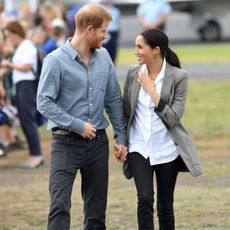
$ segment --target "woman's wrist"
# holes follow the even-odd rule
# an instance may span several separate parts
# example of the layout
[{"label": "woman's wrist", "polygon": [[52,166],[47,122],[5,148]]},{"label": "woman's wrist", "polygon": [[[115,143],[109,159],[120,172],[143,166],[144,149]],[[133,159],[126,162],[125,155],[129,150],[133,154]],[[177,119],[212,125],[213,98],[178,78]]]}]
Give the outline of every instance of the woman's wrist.
[{"label": "woman's wrist", "polygon": [[151,93],[150,95],[156,107],[158,106],[160,100],[160,96],[158,94],[156,90],[156,88],[154,88]]}]

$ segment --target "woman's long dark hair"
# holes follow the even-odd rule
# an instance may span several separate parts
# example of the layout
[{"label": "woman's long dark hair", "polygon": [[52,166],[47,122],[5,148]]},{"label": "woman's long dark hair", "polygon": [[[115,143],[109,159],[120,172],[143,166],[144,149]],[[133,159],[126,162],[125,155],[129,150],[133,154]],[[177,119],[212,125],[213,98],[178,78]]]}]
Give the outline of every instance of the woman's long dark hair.
[{"label": "woman's long dark hair", "polygon": [[161,54],[162,58],[165,58],[167,62],[173,66],[180,68],[181,68],[181,65],[178,57],[176,53],[169,48],[168,43],[168,38],[166,34],[162,31],[157,29],[151,29],[141,33],[140,35],[142,35],[148,45],[153,48],[157,46],[159,46],[161,50]]}]

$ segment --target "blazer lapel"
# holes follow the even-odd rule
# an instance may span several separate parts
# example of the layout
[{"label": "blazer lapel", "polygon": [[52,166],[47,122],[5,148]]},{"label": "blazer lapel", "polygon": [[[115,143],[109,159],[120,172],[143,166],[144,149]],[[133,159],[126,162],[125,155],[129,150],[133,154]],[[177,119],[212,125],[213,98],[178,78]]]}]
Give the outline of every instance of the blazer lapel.
[{"label": "blazer lapel", "polygon": [[170,93],[174,78],[174,71],[172,67],[167,63],[166,66],[165,77],[164,75],[163,83],[161,91],[161,98],[167,103],[169,100]]},{"label": "blazer lapel", "polygon": [[[161,91],[161,98],[166,102],[168,102],[172,85],[174,80],[174,70],[167,62],[166,67],[166,69],[165,76],[163,80],[163,83]],[[129,76],[133,78],[131,86],[131,97],[130,101],[131,111],[130,118],[132,118],[135,112],[137,102],[140,89],[140,85],[137,80],[138,76],[138,71],[140,70],[141,66],[139,66],[132,74],[132,76]]]},{"label": "blazer lapel", "polygon": [[133,73],[133,80],[131,88],[131,98],[130,102],[131,100],[130,106],[131,104],[131,115],[132,117],[135,111],[136,106],[138,98],[139,91],[140,89],[140,85],[137,80],[138,76],[138,72],[140,69],[141,68],[137,68]]}]

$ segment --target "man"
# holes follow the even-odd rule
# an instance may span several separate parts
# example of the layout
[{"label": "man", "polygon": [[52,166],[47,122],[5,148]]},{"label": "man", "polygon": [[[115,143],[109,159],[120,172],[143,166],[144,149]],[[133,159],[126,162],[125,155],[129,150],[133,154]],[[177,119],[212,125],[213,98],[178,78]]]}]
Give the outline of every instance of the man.
[{"label": "man", "polygon": [[137,13],[138,19],[141,25],[144,30],[154,29],[159,29],[164,30],[166,21],[172,11],[171,5],[164,0],[145,0],[144,2],[139,5],[137,9]]},{"label": "man", "polygon": [[103,7],[96,4],[88,4],[79,10],[75,16],[76,30],[72,39],[68,39],[64,46],[54,51],[45,58],[38,90],[38,98],[37,96],[38,109],[48,120],[48,129],[52,130],[52,145],[49,188],[51,200],[48,222],[48,230],[66,230],[70,228],[70,218],[71,196],[72,188],[75,178],[77,172],[80,171],[82,179],[81,190],[84,203],[84,230],[95,229],[101,230],[106,229],[105,222],[105,215],[107,199],[108,177],[108,138],[104,129],[109,125],[103,114],[104,107],[113,126],[118,143],[117,148],[121,149],[121,156],[117,156],[119,161],[124,162],[126,157],[127,148],[125,146],[125,124],[121,94],[118,82],[116,78],[113,64],[106,49],[102,48],[102,43],[106,36],[108,24],[112,17]]}]

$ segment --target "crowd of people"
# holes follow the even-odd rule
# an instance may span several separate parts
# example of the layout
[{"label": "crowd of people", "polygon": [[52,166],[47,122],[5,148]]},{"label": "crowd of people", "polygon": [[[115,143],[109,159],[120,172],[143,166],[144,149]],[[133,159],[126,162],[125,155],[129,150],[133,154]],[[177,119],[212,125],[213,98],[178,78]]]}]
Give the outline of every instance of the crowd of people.
[{"label": "crowd of people", "polygon": [[[27,160],[20,165],[20,167],[29,169],[38,167],[44,163],[44,159],[42,153],[38,129],[39,121],[39,114],[36,108],[37,76],[38,68],[38,62],[39,58],[43,59],[46,55],[64,44],[67,37],[71,35],[71,31],[62,8],[55,4],[50,2],[46,2],[40,5],[36,13],[32,13],[28,5],[22,4],[20,10],[16,13],[5,12],[1,6],[0,23],[0,56],[1,60],[0,71],[0,131],[0,156],[6,156],[9,151],[26,147],[27,143],[29,149],[29,156]],[[17,129],[18,125],[22,128],[26,140],[25,144],[17,135]]]},{"label": "crowd of people", "polygon": [[[29,158],[19,166],[24,169],[33,169],[45,164],[38,129],[37,113],[48,119],[48,128],[52,133],[52,141],[49,184],[50,204],[47,230],[66,230],[70,228],[70,214],[72,187],[77,173],[81,173],[81,190],[84,203],[84,229],[106,229],[106,211],[108,187],[108,169],[109,147],[106,129],[109,124],[103,110],[105,110],[113,127],[114,135],[114,153],[117,161],[126,165],[126,177],[134,179],[137,195],[138,230],[154,230],[153,210],[154,198],[154,175],[156,175],[157,193],[157,208],[160,230],[175,230],[173,203],[177,176],[180,171],[188,171],[194,176],[199,176],[201,172],[199,159],[191,138],[181,123],[186,101],[188,81],[188,75],[181,67],[178,56],[170,49],[167,35],[163,31],[163,26],[172,8],[163,0],[147,0],[137,8],[137,14],[144,31],[136,36],[135,41],[137,65],[129,68],[125,82],[123,96],[116,76],[115,65],[120,28],[120,13],[111,0],[102,0],[100,4],[85,4],[77,5],[67,12],[64,6],[48,2],[40,5],[36,14],[31,14],[26,5],[22,5],[21,10],[17,16],[1,13],[0,54],[1,58],[0,75],[0,101],[1,156],[5,155],[10,146],[23,147],[17,135],[17,126],[20,125],[25,136],[29,151]],[[40,52],[44,58],[39,84],[36,75],[39,69],[38,58]],[[153,16],[149,15],[150,5],[157,11]]]}]

